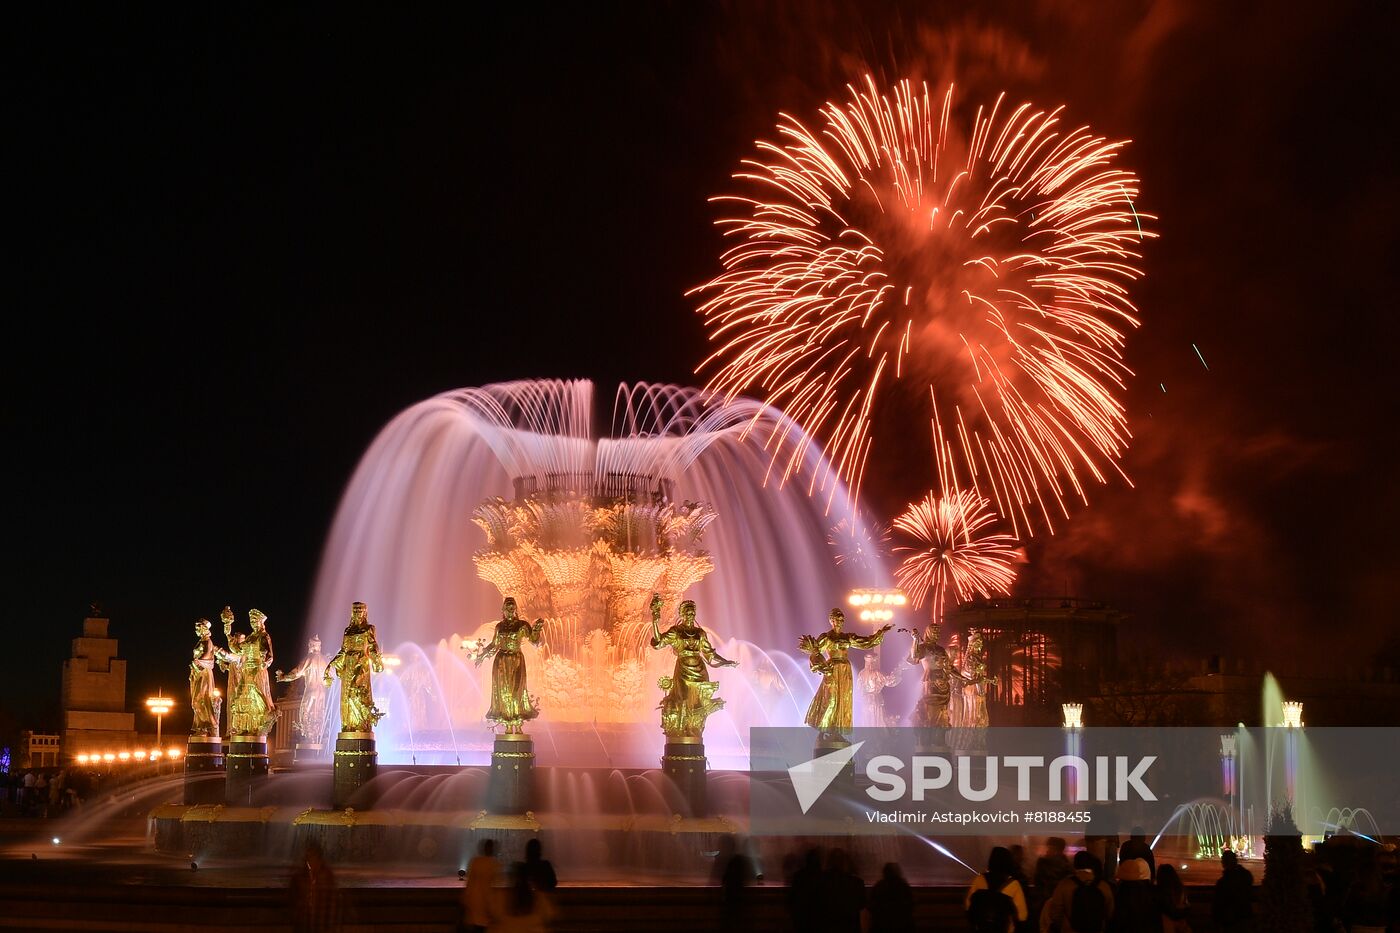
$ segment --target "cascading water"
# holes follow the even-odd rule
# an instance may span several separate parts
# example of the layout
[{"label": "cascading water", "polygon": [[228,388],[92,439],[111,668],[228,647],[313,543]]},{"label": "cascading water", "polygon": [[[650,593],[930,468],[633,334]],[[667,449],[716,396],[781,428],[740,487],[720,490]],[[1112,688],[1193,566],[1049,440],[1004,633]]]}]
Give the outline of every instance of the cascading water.
[{"label": "cascading water", "polygon": [[[816,680],[794,657],[798,634],[818,630],[851,587],[889,585],[887,569],[838,566],[825,540],[831,525],[858,519],[845,491],[830,481],[830,466],[790,420],[772,408],[742,399],[714,406],[699,390],[646,384],[618,388],[611,437],[595,436],[592,383],[538,379],[457,390],[418,403],[394,418],[371,444],[348,485],[326,543],[308,627],[332,647],[355,599],[368,603],[382,646],[393,646],[399,665],[375,687],[388,709],[377,730],[382,763],[484,764],[490,740],[484,720],[490,670],[473,666],[468,650],[498,616],[502,591],[483,579],[482,556],[495,560],[503,547],[480,512],[485,503],[502,515],[517,507],[556,516],[571,507],[579,528],[599,538],[597,514],[607,517],[613,544],[575,540],[553,545],[585,571],[563,571],[527,611],[550,617],[543,649],[526,651],[531,693],[564,689],[546,675],[545,664],[572,664],[589,697],[558,692],[543,696],[541,719],[533,725],[541,764],[654,768],[661,747],[655,679],[672,661],[645,648],[649,589],[666,592],[668,625],[681,595],[693,599],[718,651],[741,662],[739,668],[714,672],[727,707],[708,722],[707,747],[714,768],[745,768],[748,728],[757,725],[799,725]],[[637,575],[624,585],[596,583],[599,561],[643,561],[659,554],[670,558],[669,571]],[[657,542],[654,527],[697,505],[712,510],[715,518],[684,542]],[[337,701],[331,695],[327,731],[338,730]],[[599,689],[632,692],[601,703]],[[499,572],[491,578],[506,588],[518,577]],[[592,664],[605,678],[585,674]]]}]

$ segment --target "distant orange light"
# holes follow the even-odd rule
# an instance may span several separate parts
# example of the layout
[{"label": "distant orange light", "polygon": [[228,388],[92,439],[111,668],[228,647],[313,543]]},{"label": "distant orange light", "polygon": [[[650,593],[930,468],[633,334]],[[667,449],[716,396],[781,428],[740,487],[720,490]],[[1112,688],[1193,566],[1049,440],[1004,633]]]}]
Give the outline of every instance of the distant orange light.
[{"label": "distant orange light", "polygon": [[181,754],[179,750],[172,748],[166,752],[167,757],[173,760],[179,758]]},{"label": "distant orange light", "polygon": [[117,756],[120,760],[124,762],[129,761],[131,756],[129,752],[125,751],[121,751]]},{"label": "distant orange light", "polygon": [[104,761],[109,762],[114,761],[116,757],[114,754],[109,752],[110,753],[105,753],[102,757]]}]

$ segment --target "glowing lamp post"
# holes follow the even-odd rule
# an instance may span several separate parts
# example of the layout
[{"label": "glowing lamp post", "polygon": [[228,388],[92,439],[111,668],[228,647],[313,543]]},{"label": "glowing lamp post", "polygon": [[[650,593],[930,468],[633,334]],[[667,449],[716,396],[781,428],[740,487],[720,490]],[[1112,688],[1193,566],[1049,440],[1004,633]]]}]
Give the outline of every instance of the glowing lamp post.
[{"label": "glowing lamp post", "polygon": [[[1065,732],[1065,755],[1070,758],[1081,758],[1083,718],[1083,703],[1062,703],[1062,726]],[[1068,799],[1077,802],[1082,800],[1078,786],[1078,771],[1071,767],[1065,776],[1068,786]]]},{"label": "glowing lamp post", "polygon": [[874,626],[889,622],[894,618],[895,611],[907,604],[907,595],[900,589],[890,589],[860,588],[850,591],[847,598],[849,606],[856,610],[859,619]]},{"label": "glowing lamp post", "polygon": [[1297,729],[1302,728],[1304,724],[1302,719],[1303,713],[1303,703],[1299,701],[1287,701],[1283,703],[1283,725],[1289,729]]},{"label": "glowing lamp post", "polygon": [[1286,777],[1287,796],[1290,806],[1296,808],[1296,783],[1298,759],[1298,734],[1303,727],[1303,703],[1298,701],[1284,701],[1283,706],[1283,723],[1285,731]]},{"label": "glowing lamp post", "polygon": [[162,724],[163,716],[170,712],[174,702],[173,698],[163,697],[163,691],[155,697],[148,697],[145,702],[148,709],[157,719],[157,746],[161,745]]}]

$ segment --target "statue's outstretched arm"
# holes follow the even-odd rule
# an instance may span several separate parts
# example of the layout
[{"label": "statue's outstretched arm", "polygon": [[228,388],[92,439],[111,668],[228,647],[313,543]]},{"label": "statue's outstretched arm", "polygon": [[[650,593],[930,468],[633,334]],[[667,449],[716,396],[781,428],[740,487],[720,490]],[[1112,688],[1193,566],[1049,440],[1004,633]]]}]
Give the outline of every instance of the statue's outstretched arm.
[{"label": "statue's outstretched arm", "polygon": [[707,635],[702,635],[701,652],[708,664],[712,667],[738,667],[738,661],[729,660],[719,655],[712,646]]},{"label": "statue's outstretched arm", "polygon": [[534,624],[529,628],[528,639],[531,643],[538,646],[541,642],[543,629],[546,621],[542,618],[538,618]]},{"label": "statue's outstretched arm", "polygon": [[855,647],[864,650],[869,650],[881,644],[886,634],[893,626],[891,624],[887,624],[871,635],[865,636],[852,634],[850,637],[850,644]]},{"label": "statue's outstretched arm", "polygon": [[495,655],[498,650],[499,633],[496,633],[488,644],[478,653],[474,659],[474,665],[478,667],[487,659]]}]

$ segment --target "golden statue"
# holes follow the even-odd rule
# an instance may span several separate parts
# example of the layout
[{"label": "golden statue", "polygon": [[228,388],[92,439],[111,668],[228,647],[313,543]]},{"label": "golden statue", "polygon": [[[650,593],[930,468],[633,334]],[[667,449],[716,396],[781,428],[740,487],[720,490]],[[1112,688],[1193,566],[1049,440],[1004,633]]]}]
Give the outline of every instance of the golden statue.
[{"label": "golden statue", "polygon": [[536,718],[538,711],[528,693],[526,664],[520,649],[521,638],[527,639],[531,644],[539,646],[544,625],[544,619],[537,619],[533,625],[518,617],[516,599],[507,597],[502,604],[502,619],[496,623],[494,637],[475,657],[477,667],[488,657],[494,657],[491,673],[491,700],[485,719],[504,725],[506,734],[523,734],[523,722]]},{"label": "golden statue", "polygon": [[368,620],[366,603],[353,602],[350,622],[344,631],[341,649],[327,664],[322,680],[324,686],[331,686],[334,675],[339,675],[340,681],[341,733],[372,733],[374,725],[385,715],[374,705],[371,680],[372,672],[383,672],[384,665],[374,626]]},{"label": "golden statue", "polygon": [[211,623],[206,619],[201,618],[195,624],[196,643],[193,648],[189,672],[190,699],[193,715],[190,736],[217,737],[221,734],[220,721],[222,698],[215,687],[214,674],[216,651],[211,635]]},{"label": "golden statue", "polygon": [[325,726],[327,690],[323,680],[327,663],[322,653],[322,645],[318,636],[312,635],[308,642],[306,657],[290,672],[276,671],[276,678],[279,683],[290,683],[299,679],[303,680],[303,689],[293,725],[295,733],[305,742],[318,742],[322,739]]},{"label": "golden statue", "polygon": [[651,640],[652,649],[670,647],[677,656],[673,674],[659,679],[657,685],[666,692],[660,705],[663,734],[673,741],[700,740],[707,717],[725,706],[724,701],[713,696],[719,685],[707,677],[707,667],[737,667],[737,662],[723,658],[712,647],[704,630],[695,623],[696,604],[688,599],[679,606],[679,621],[663,633],[659,627],[663,599],[654,594],[650,604],[653,636]]},{"label": "golden statue", "polygon": [[255,609],[249,612],[251,634],[233,633],[234,615],[228,606],[221,613],[228,649],[215,648],[215,655],[221,669],[229,673],[228,701],[229,707],[229,731],[231,735],[265,737],[275,723],[275,707],[271,695],[267,668],[273,661],[271,640],[265,628],[266,615]]},{"label": "golden statue", "polygon": [[830,630],[815,636],[805,634],[799,641],[799,649],[808,655],[810,669],[823,678],[807,712],[805,722],[820,731],[819,741],[844,741],[844,735],[852,728],[853,710],[853,681],[848,652],[851,648],[870,650],[879,645],[892,625],[888,624],[868,637],[842,631],[845,615],[838,607],[829,614]]},{"label": "golden statue", "polygon": [[917,628],[909,632],[913,637],[908,663],[921,665],[923,670],[921,695],[911,715],[911,723],[914,727],[945,729],[950,726],[949,707],[951,693],[952,663],[947,651],[939,642],[941,627],[934,621],[921,633]]},{"label": "golden statue", "polygon": [[997,683],[997,678],[988,675],[982,632],[974,630],[969,633],[963,657],[963,670],[953,672],[953,677],[961,683],[962,702],[959,710],[954,712],[953,725],[965,729],[986,729],[989,725],[989,717],[986,702],[986,685]]}]

